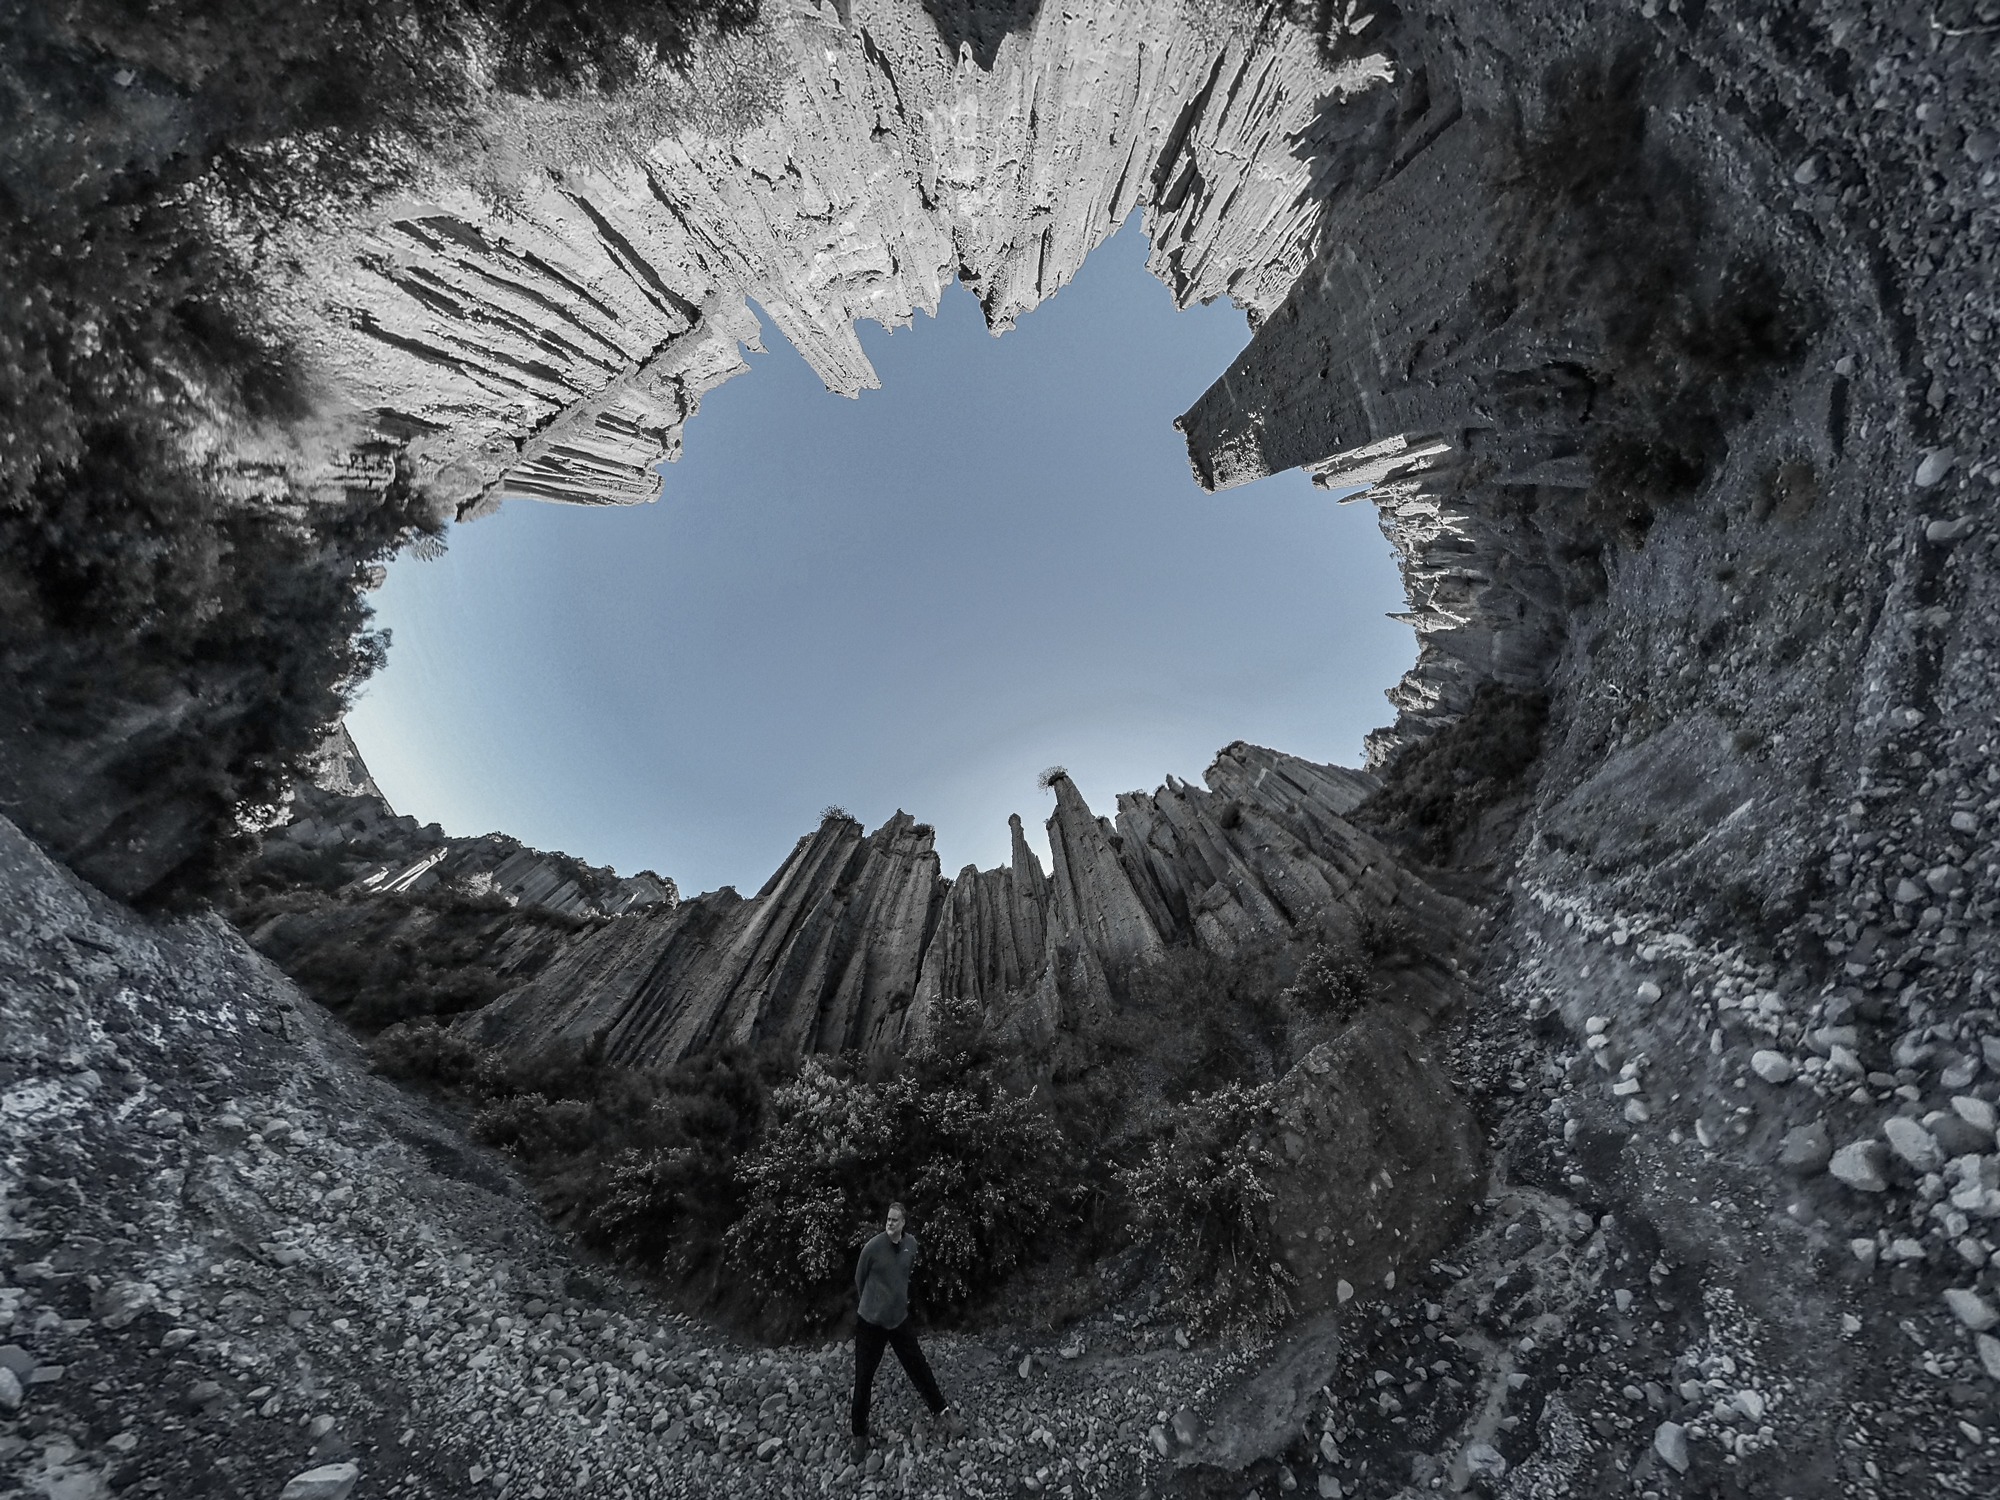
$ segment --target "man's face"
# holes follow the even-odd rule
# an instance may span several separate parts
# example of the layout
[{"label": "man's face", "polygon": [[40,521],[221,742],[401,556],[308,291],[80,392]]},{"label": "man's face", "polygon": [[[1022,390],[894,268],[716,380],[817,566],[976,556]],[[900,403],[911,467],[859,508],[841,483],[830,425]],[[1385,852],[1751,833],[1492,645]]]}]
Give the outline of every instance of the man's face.
[{"label": "man's face", "polygon": [[899,1241],[903,1232],[906,1220],[904,1210],[899,1206],[889,1209],[885,1223],[885,1231],[893,1241]]}]

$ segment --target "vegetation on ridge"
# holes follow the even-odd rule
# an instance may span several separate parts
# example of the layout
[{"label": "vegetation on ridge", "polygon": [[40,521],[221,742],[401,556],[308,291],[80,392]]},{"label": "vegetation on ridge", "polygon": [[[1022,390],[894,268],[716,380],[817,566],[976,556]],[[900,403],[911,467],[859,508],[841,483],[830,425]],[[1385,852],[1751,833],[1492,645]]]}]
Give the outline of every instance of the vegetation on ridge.
[{"label": "vegetation on ridge", "polygon": [[1176,950],[1127,976],[1126,995],[1109,1023],[1037,1057],[997,1043],[972,1002],[945,1002],[926,1043],[874,1073],[860,1059],[724,1049],[655,1072],[609,1065],[602,1040],[525,1055],[484,1049],[432,1019],[390,1027],[372,1045],[378,1069],[439,1090],[469,1112],[472,1133],[513,1155],[542,1192],[547,1211],[601,1251],[676,1286],[687,1299],[768,1338],[827,1328],[850,1306],[852,1260],[890,1198],[904,1198],[926,1249],[925,1315],[958,1323],[1021,1309],[1008,1296],[1023,1274],[1061,1282],[1129,1251],[1162,1270],[1168,1307],[1198,1330],[1278,1322],[1291,1311],[1291,1289],[1271,1220],[1269,1129],[1273,1085],[1310,1046],[1337,1033],[1379,989],[1379,968],[1403,958],[1408,934],[1385,922],[1352,943],[1271,944],[1226,961],[1195,949]]}]

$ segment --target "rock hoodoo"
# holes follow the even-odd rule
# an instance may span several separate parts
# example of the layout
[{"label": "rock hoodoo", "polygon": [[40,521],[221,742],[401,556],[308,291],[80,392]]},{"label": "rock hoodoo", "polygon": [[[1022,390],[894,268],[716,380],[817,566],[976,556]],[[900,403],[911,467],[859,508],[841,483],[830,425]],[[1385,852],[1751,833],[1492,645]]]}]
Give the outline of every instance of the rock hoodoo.
[{"label": "rock hoodoo", "polygon": [[579,941],[533,981],[463,1023],[484,1042],[524,1047],[603,1036],[610,1060],[651,1067],[722,1045],[779,1043],[788,1050],[896,1054],[924,1037],[932,1008],[943,998],[974,1000],[1002,1033],[1042,1046],[1109,1011],[1112,981],[1171,946],[1229,955],[1248,942],[1275,937],[1353,936],[1365,922],[1396,913],[1435,961],[1422,984],[1442,998],[1477,919],[1459,902],[1432,889],[1347,816],[1372,788],[1368,777],[1238,743],[1220,754],[1201,788],[1174,782],[1152,796],[1125,796],[1115,822],[1094,817],[1067,776],[1053,779],[1057,808],[1047,825],[1055,869],[1046,874],[1016,827],[1012,867],[941,878],[929,828],[900,813],[870,835],[848,817],[831,815],[753,898],[726,890],[605,928]]}]

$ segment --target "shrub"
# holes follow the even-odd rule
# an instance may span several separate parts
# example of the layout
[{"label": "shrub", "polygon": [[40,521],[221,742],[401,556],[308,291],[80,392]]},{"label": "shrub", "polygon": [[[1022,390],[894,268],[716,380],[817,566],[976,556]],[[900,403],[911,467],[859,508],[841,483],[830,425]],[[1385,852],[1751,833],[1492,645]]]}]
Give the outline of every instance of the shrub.
[{"label": "shrub", "polygon": [[1280,997],[1292,959],[1287,944],[1273,942],[1247,945],[1229,957],[1196,948],[1171,949],[1128,975],[1126,1002],[1108,1029],[1108,1041],[1135,1055],[1141,1072],[1159,1071],[1158,1091],[1174,1096],[1211,1089],[1224,1083],[1274,1078],[1287,1065],[1288,1017]]},{"label": "shrub", "polygon": [[1283,997],[1309,1015],[1343,1021],[1352,1017],[1369,995],[1371,988],[1371,972],[1358,947],[1334,939],[1314,944],[1301,960],[1295,980],[1282,992]]},{"label": "shrub", "polygon": [[1381,788],[1356,811],[1356,820],[1379,830],[1404,834],[1422,857],[1434,863],[1445,863],[1460,840],[1486,811],[1520,788],[1539,754],[1550,703],[1546,692],[1516,692],[1488,682],[1478,689],[1469,707],[1454,722],[1424,739],[1401,747],[1384,768]]},{"label": "shrub", "polygon": [[1266,1178],[1277,1162],[1265,1144],[1273,1128],[1271,1084],[1252,1088],[1233,1083],[1213,1093],[1190,1099],[1168,1115],[1141,1163],[1119,1174],[1120,1187],[1129,1197],[1135,1234],[1160,1255],[1166,1268],[1168,1302],[1197,1330],[1210,1331],[1230,1326],[1273,1327],[1292,1315],[1295,1279],[1280,1259],[1273,1221],[1274,1197]]},{"label": "shrub", "polygon": [[874,1083],[844,1077],[809,1059],[796,1080],[773,1095],[770,1127],[738,1168],[745,1191],[743,1216],[726,1232],[729,1257],[762,1295],[790,1308],[804,1321],[822,1321],[846,1304],[855,1257],[890,1199],[904,1200],[924,1246],[924,1287],[940,1309],[962,1310],[1024,1263],[1038,1238],[1069,1220],[1078,1184],[1055,1122],[1032,1096],[1005,1091],[983,1067],[970,1067],[949,1078],[935,1064],[928,1080],[908,1075]]},{"label": "shrub", "polygon": [[397,1080],[430,1083],[449,1088],[471,1084],[485,1051],[443,1025],[431,1020],[399,1023],[383,1031],[370,1046],[370,1057],[375,1070]]},{"label": "shrub", "polygon": [[1635,51],[1605,59],[1576,58],[1550,72],[1541,127],[1512,143],[1498,256],[1474,292],[1494,325],[1522,312],[1575,342],[1571,327],[1578,307],[1599,310],[1602,348],[1585,369],[1590,427],[1587,437],[1594,481],[1584,518],[1599,538],[1640,545],[1657,511],[1692,497],[1727,450],[1729,432],[1749,411],[1749,397],[1778,368],[1797,362],[1820,315],[1816,302],[1787,283],[1773,265],[1734,250],[1693,175],[1650,139],[1644,57]]}]

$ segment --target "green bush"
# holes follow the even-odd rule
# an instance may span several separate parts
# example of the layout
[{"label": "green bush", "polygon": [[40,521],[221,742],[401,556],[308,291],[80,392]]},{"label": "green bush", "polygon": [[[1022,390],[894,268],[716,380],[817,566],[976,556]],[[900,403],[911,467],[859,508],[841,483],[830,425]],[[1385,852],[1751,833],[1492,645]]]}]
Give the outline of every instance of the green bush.
[{"label": "green bush", "polygon": [[737,1168],[745,1190],[743,1214],[725,1235],[731,1260],[762,1296],[790,1307],[803,1322],[826,1322],[848,1304],[855,1258],[892,1198],[904,1201],[924,1247],[926,1300],[943,1312],[963,1311],[1026,1262],[1038,1239],[1072,1219],[1078,1183],[1068,1149],[1051,1116],[1033,1096],[1008,1092],[981,1068],[969,1069],[950,1079],[903,1076],[873,1083],[845,1077],[809,1059],[794,1082],[773,1094],[770,1126]]},{"label": "green bush", "polygon": [[1371,993],[1372,973],[1360,949],[1341,941],[1323,941],[1312,946],[1302,958],[1294,981],[1282,992],[1283,997],[1309,1015],[1343,1021],[1352,1017]]},{"label": "green bush", "polygon": [[1521,788],[1538,756],[1550,706],[1546,692],[1515,692],[1487,682],[1478,689],[1469,708],[1452,723],[1424,739],[1401,747],[1382,770],[1382,786],[1355,812],[1356,820],[1377,830],[1404,835],[1425,860],[1445,864],[1460,841],[1485,812]]},{"label": "green bush", "polygon": [[[1288,1064],[1290,1019],[1281,996],[1295,960],[1289,944],[1276,941],[1250,944],[1228,957],[1197,948],[1172,948],[1127,976],[1125,1001],[1106,1029],[1105,1043],[1131,1055],[1141,1076],[1135,1092],[1176,1096],[1212,1089],[1229,1082],[1275,1078]],[[1161,1047],[1161,1038],[1172,1038],[1171,1047]]]},{"label": "green bush", "polygon": [[1748,415],[1752,397],[1774,372],[1797,362],[1822,314],[1815,300],[1788,283],[1775,266],[1734,246],[1691,172],[1659,146],[1650,130],[1647,59],[1636,51],[1605,58],[1574,58],[1548,74],[1543,120],[1508,146],[1498,255],[1474,292],[1493,325],[1523,313],[1575,345],[1574,322],[1578,308],[1599,310],[1602,349],[1579,348],[1589,410],[1588,448],[1594,481],[1583,518],[1599,539],[1640,546],[1657,512],[1692,497],[1726,453],[1730,431]]},{"label": "green bush", "polygon": [[1274,1199],[1267,1178],[1277,1161],[1265,1144],[1274,1130],[1273,1087],[1235,1084],[1188,1100],[1166,1116],[1142,1162],[1118,1175],[1128,1199],[1135,1235],[1161,1255],[1166,1271],[1168,1301],[1196,1330],[1211,1331],[1230,1326],[1276,1326],[1292,1315],[1295,1279],[1280,1260],[1273,1221]]}]

